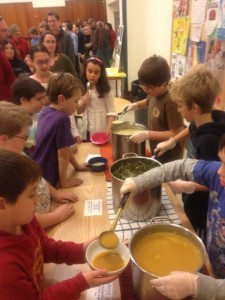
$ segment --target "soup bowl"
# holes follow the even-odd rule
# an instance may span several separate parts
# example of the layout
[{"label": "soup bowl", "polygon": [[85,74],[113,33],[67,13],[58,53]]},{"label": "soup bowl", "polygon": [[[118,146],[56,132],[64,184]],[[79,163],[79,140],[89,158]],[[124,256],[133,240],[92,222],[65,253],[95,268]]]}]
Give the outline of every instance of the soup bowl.
[{"label": "soup bowl", "polygon": [[[89,265],[93,270],[106,269],[109,276],[121,274],[125,269],[127,266],[130,260],[130,252],[128,248],[124,243],[120,242],[118,244],[116,248],[114,249],[108,250],[102,247],[99,242],[100,241],[96,240],[93,242],[87,247],[86,252],[86,260]],[[102,266],[97,267],[96,262],[96,260],[100,257]],[[113,266],[111,265],[114,264]]]},{"label": "soup bowl", "polygon": [[[132,280],[137,299],[145,300],[149,299],[160,300],[168,299],[168,298],[160,294],[157,290],[152,288],[149,280],[162,276],[169,275],[170,272],[177,271],[198,272],[203,266],[206,259],[206,252],[204,244],[198,236],[189,230],[181,226],[175,224],[155,223],[146,226],[136,232],[132,238],[129,246],[131,255],[132,265]],[[154,236],[156,240],[154,242]]]}]

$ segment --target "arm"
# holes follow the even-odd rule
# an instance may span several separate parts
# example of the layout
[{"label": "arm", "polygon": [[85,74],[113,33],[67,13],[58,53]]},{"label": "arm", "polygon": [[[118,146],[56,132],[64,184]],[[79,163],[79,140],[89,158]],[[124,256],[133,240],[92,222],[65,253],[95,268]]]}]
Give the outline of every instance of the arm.
[{"label": "arm", "polygon": [[85,111],[86,107],[89,103],[90,101],[90,97],[89,92],[86,92],[79,101],[79,103],[77,109],[77,114],[81,114]]},{"label": "arm", "polygon": [[150,103],[146,100],[148,99],[143,99],[145,100],[141,100],[141,101],[130,104],[125,105],[123,108],[123,113],[125,113],[132,110],[136,110],[146,108],[148,107],[148,103]]}]

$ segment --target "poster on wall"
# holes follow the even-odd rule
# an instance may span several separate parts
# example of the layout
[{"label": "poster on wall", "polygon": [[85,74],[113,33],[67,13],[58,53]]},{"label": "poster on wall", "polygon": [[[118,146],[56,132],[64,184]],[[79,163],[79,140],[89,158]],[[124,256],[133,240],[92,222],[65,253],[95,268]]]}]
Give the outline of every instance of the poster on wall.
[{"label": "poster on wall", "polygon": [[217,33],[217,38],[220,39],[225,39],[225,0],[220,0],[219,11],[219,17]]},{"label": "poster on wall", "polygon": [[188,39],[190,24],[190,18],[188,17],[183,17],[175,19],[174,18],[173,31],[173,48],[172,46],[173,52],[174,52],[181,55],[186,55],[186,52]]},{"label": "poster on wall", "polygon": [[219,8],[220,0],[208,0],[207,11],[206,15],[205,30],[205,36],[211,39],[216,37],[217,33],[217,28],[219,20]]},{"label": "poster on wall", "polygon": [[188,16],[189,1],[187,0],[174,0],[173,3],[173,18],[177,18],[185,16]]},{"label": "poster on wall", "polygon": [[186,70],[186,57],[175,53],[172,53],[172,57],[171,72],[171,79],[173,82],[177,80],[176,79],[180,78],[185,74]]}]

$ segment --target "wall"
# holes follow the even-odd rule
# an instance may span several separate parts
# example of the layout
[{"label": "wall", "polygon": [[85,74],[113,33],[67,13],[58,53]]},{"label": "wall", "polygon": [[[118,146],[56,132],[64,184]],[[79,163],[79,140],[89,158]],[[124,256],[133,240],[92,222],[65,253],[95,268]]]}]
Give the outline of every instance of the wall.
[{"label": "wall", "polygon": [[173,0],[143,0],[139,1],[135,0],[127,0],[127,29],[128,51],[128,91],[131,87],[131,82],[137,78],[137,73],[140,66],[144,59],[154,54],[162,55],[170,62],[171,44],[172,22],[172,16]]}]

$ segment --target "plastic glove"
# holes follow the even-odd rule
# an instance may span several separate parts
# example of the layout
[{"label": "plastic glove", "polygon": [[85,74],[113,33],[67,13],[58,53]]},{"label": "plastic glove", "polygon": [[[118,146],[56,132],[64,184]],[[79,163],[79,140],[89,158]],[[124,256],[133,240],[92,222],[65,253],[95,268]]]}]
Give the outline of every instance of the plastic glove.
[{"label": "plastic glove", "polygon": [[131,137],[128,139],[135,143],[141,143],[146,140],[150,138],[149,137],[148,131],[141,131],[137,133],[132,135],[133,136],[129,136]]},{"label": "plastic glove", "polygon": [[134,197],[137,193],[137,188],[136,184],[132,178],[126,178],[120,190],[120,192],[122,195],[128,192],[132,193],[129,195],[132,197]]},{"label": "plastic glove", "polygon": [[171,299],[175,300],[182,299],[188,296],[195,296],[197,292],[197,285],[199,276],[197,274],[186,272],[172,272],[170,275],[150,280],[152,287],[156,288],[161,294]]},{"label": "plastic glove", "polygon": [[131,104],[128,104],[123,107],[122,112],[122,113],[126,113],[126,112],[134,110],[138,108],[137,104],[135,103]]},{"label": "plastic glove", "polygon": [[183,193],[190,194],[194,193],[195,189],[195,187],[194,182],[190,181],[185,181],[178,179],[178,180],[171,182],[169,182],[169,184],[172,189],[174,193],[179,194]]},{"label": "plastic glove", "polygon": [[167,151],[174,148],[176,145],[176,144],[173,138],[171,138],[166,141],[162,142],[160,142],[154,150],[154,153],[158,153],[158,156],[161,156],[163,154]]}]

